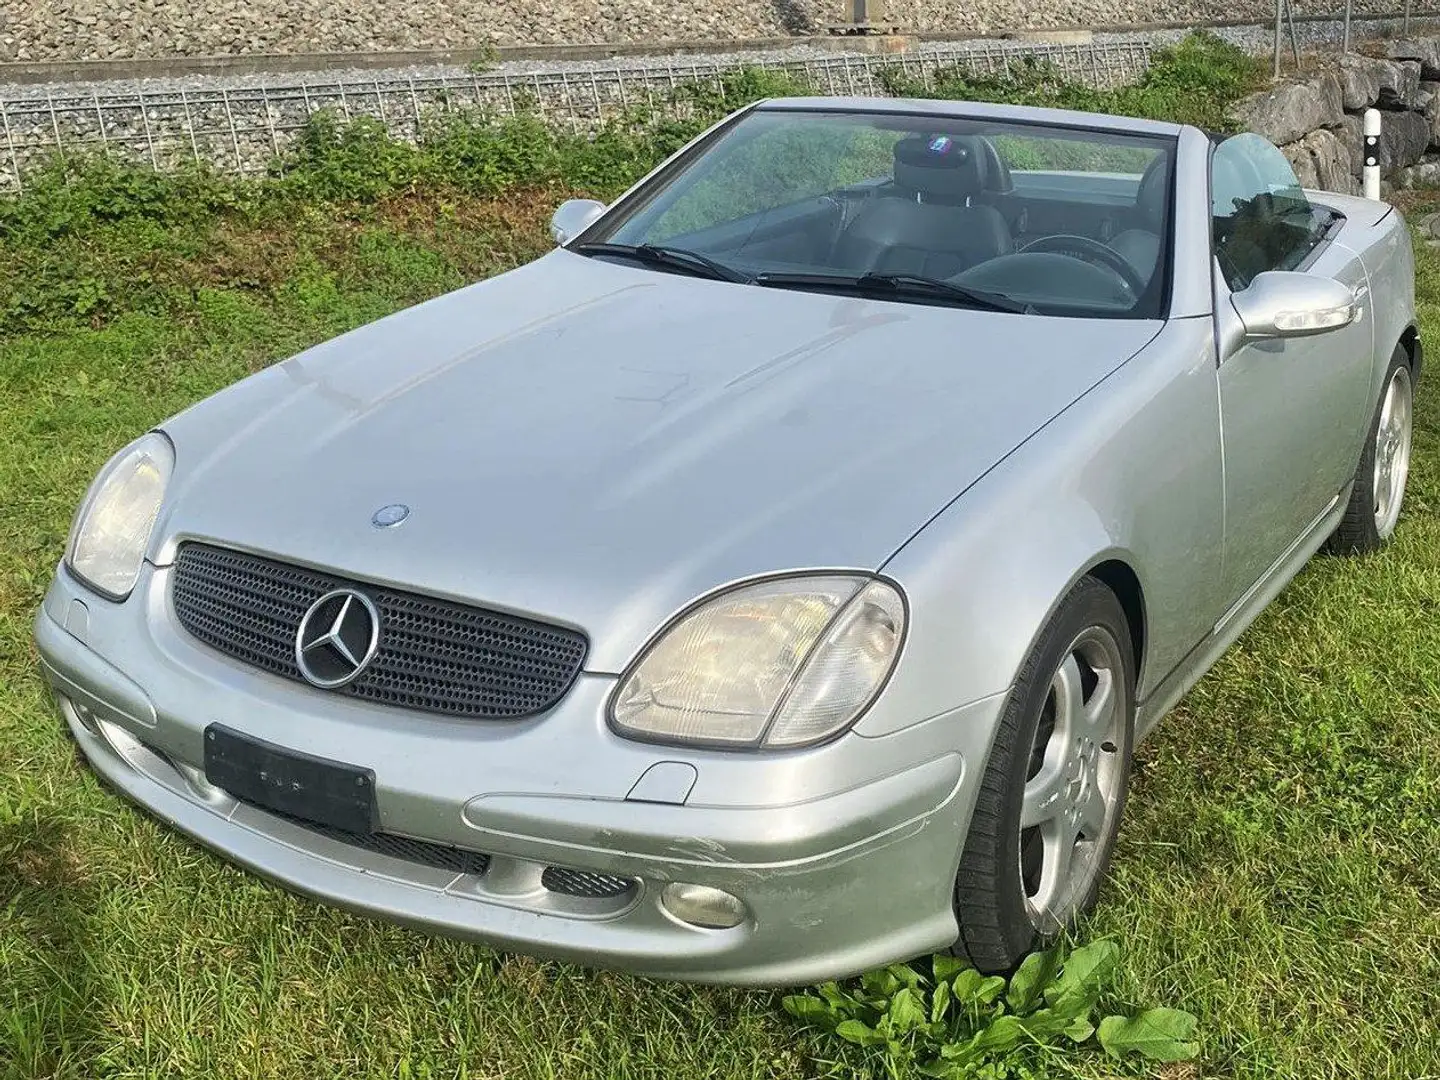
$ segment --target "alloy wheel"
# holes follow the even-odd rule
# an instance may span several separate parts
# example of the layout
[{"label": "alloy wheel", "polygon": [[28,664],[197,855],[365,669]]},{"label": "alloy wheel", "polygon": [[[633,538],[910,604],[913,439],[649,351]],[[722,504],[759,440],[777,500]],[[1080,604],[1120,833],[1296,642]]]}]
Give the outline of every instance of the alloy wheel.
[{"label": "alloy wheel", "polygon": [[1086,629],[1073,641],[1053,676],[1031,752],[1020,817],[1020,874],[1028,917],[1042,934],[1052,934],[1068,923],[1093,887],[1104,863],[1105,849],[1113,832],[1123,792],[1124,763],[1121,759],[1128,690],[1119,646],[1108,630],[1097,626]]},{"label": "alloy wheel", "polygon": [[1380,539],[1389,538],[1397,524],[1406,484],[1410,459],[1413,415],[1413,394],[1410,373],[1406,367],[1398,366],[1394,370],[1386,389],[1375,437],[1372,482],[1375,527]]}]

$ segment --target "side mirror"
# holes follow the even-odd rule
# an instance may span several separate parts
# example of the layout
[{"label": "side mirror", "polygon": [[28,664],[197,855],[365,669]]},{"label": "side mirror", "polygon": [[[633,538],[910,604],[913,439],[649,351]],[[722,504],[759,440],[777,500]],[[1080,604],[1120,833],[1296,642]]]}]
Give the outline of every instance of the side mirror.
[{"label": "side mirror", "polygon": [[557,244],[562,246],[588,228],[605,210],[605,205],[595,200],[585,199],[571,199],[561,204],[553,214],[550,225],[552,236]]},{"label": "side mirror", "polygon": [[1233,294],[1231,300],[1243,326],[1246,338],[1255,339],[1311,336],[1348,326],[1360,317],[1362,309],[1352,288],[1332,279],[1302,272],[1284,271],[1267,271],[1256,275],[1247,288]]}]

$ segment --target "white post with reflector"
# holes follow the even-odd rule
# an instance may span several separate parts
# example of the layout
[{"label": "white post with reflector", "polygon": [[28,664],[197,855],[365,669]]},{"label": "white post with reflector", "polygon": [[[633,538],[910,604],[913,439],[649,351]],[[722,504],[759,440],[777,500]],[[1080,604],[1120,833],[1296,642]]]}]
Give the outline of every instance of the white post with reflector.
[{"label": "white post with reflector", "polygon": [[1363,194],[1366,199],[1378,200],[1380,196],[1379,138],[1381,130],[1381,115],[1379,109],[1371,108],[1365,111],[1363,118]]}]

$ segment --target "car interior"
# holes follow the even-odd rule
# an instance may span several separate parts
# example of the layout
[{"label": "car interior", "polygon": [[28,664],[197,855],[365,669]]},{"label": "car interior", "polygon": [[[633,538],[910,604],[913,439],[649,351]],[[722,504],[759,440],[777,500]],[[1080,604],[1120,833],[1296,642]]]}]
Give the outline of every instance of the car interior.
[{"label": "car interior", "polygon": [[1163,269],[1172,154],[1155,152],[1143,173],[1012,169],[987,135],[909,132],[894,142],[892,170],[884,175],[714,225],[666,236],[665,242],[742,265],[790,271],[906,275],[944,280],[1045,305],[1084,307],[1118,315],[1158,311],[1166,284]]}]

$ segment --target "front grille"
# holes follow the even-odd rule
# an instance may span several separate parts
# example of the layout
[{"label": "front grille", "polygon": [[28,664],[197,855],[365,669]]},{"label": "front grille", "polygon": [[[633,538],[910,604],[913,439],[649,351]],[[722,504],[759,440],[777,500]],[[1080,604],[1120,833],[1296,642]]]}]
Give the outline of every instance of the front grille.
[{"label": "front grille", "polygon": [[182,544],[173,571],[172,598],[177,618],[189,633],[218,651],[272,673],[304,682],[295,657],[296,635],[305,612],[319,597],[336,588],[353,587],[370,597],[380,614],[379,647],[373,662],[355,681],[332,692],[412,710],[486,719],[513,719],[541,713],[561,700],[580,672],[588,642],[579,632],[484,609],[344,579],[241,552],[197,543]]},{"label": "front grille", "polygon": [[368,834],[354,833],[302,819],[267,808],[256,808],[331,840],[359,849],[422,865],[459,873],[482,875],[488,867],[490,858],[487,854],[380,832]]},{"label": "front grille", "polygon": [[546,889],[569,896],[590,899],[605,899],[620,896],[633,888],[633,882],[628,879],[584,871],[551,866],[542,872],[542,883]]}]

